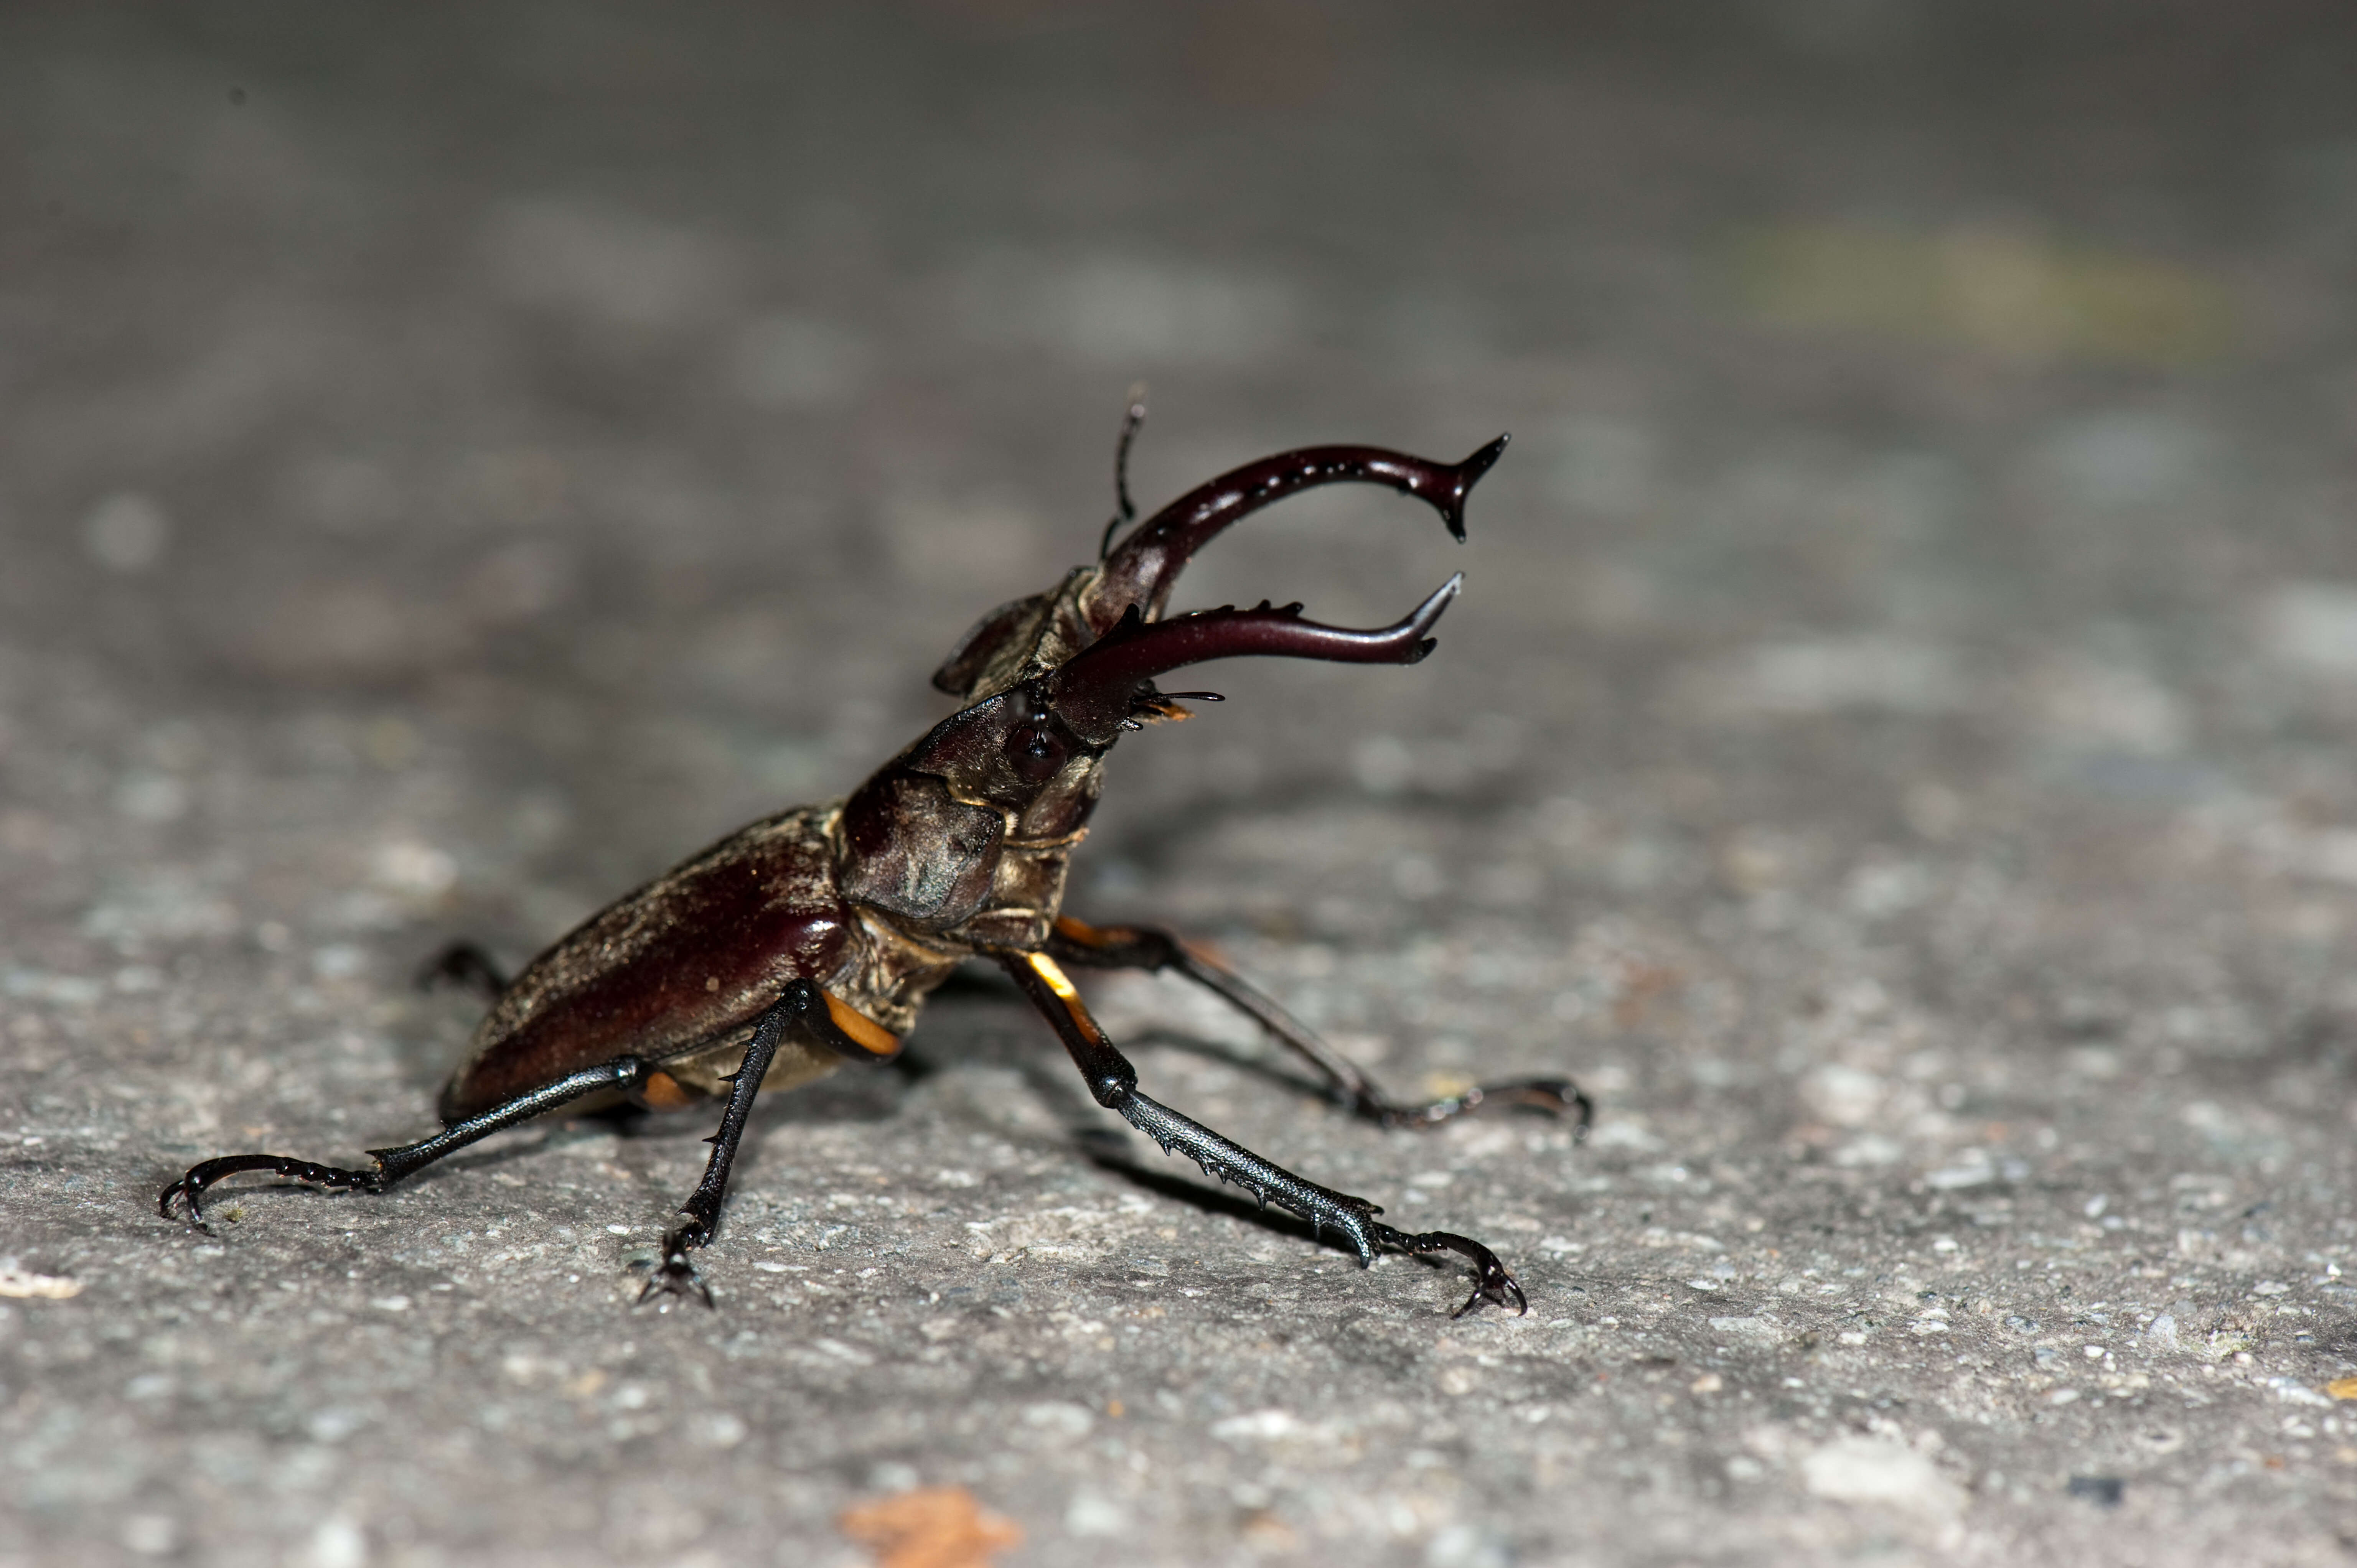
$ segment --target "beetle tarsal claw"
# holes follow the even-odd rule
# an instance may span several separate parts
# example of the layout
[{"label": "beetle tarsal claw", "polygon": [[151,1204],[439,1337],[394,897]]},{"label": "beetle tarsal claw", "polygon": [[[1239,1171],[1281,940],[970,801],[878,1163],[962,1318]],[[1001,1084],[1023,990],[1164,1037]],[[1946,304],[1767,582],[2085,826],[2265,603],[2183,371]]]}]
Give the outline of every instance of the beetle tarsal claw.
[{"label": "beetle tarsal claw", "polygon": [[701,1238],[693,1228],[683,1228],[665,1235],[661,1258],[642,1287],[635,1305],[642,1305],[655,1296],[695,1295],[709,1308],[716,1309],[716,1303],[709,1286],[692,1261],[691,1249],[701,1244]]}]

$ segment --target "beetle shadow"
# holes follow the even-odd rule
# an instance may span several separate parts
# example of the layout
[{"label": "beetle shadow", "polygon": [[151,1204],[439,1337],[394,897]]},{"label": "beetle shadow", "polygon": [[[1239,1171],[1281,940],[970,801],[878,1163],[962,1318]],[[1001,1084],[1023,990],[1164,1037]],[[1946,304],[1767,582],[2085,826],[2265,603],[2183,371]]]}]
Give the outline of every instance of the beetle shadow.
[{"label": "beetle shadow", "polygon": [[[957,1063],[1010,1069],[1060,1126],[1060,1142],[1098,1169],[1137,1188],[1210,1215],[1229,1218],[1265,1231],[1349,1253],[1350,1248],[1331,1228],[1316,1231],[1307,1220],[1206,1176],[1200,1179],[1146,1163],[1146,1144],[1113,1113],[1096,1103],[1054,1039],[1011,983],[992,984],[987,975],[961,990],[952,1015],[961,1026],[942,1034]],[[1230,1049],[1176,1031],[1150,1030],[1134,1038],[1136,1045],[1163,1045],[1250,1072],[1280,1087],[1330,1106],[1322,1087]],[[1009,1009],[963,1006],[963,1003],[1012,1003],[1017,1026],[1007,1027]],[[1449,1260],[1436,1256],[1415,1256],[1413,1262],[1445,1271]],[[1023,1133],[996,1123],[991,1131],[1012,1141],[1023,1141]],[[929,1064],[920,1073],[940,1070]]]},{"label": "beetle shadow", "polygon": [[[1225,1184],[1207,1186],[1214,1177],[1191,1178],[1176,1171],[1154,1168],[1142,1162],[1136,1141],[1116,1127],[1074,1124],[1071,1129],[1072,1141],[1093,1166],[1135,1187],[1209,1215],[1223,1216],[1265,1231],[1354,1256],[1340,1233],[1330,1227],[1316,1230],[1305,1219],[1288,1210],[1263,1203]],[[1438,1254],[1407,1254],[1408,1261],[1435,1271],[1448,1271],[1458,1262],[1455,1259]]]},{"label": "beetle shadow", "polygon": [[1539,797],[1532,778],[1511,768],[1457,789],[1423,789],[1412,780],[1400,789],[1377,795],[1351,788],[1326,775],[1310,774],[1272,781],[1239,793],[1208,793],[1165,806],[1114,827],[1102,823],[1091,851],[1103,861],[1125,860],[1151,875],[1173,871],[1194,844],[1237,817],[1283,815],[1303,809],[1343,803],[1426,812],[1460,822],[1483,822],[1532,803]]},{"label": "beetle shadow", "polygon": [[1289,1069],[1274,1050],[1266,1054],[1252,1054],[1169,1027],[1155,1026],[1139,1033],[1125,1044],[1125,1050],[1139,1051],[1150,1047],[1173,1050],[1236,1070],[1268,1086],[1335,1110],[1340,1104],[1332,1091],[1320,1081]]},{"label": "beetle shadow", "polygon": [[[1237,1070],[1273,1088],[1329,1106],[1338,1103],[1331,1090],[1321,1081],[1288,1068],[1289,1059],[1274,1044],[1257,1052],[1221,1044],[1164,1026],[1153,1026],[1115,1044],[1127,1054],[1156,1047],[1173,1049]],[[936,1004],[1005,1003],[1028,1020],[1035,1017],[1024,994],[994,966],[977,962],[962,966],[933,994]],[[901,1058],[913,1082],[930,1075],[944,1065],[919,1046],[925,1036],[912,1036],[910,1049]],[[1016,1042],[1021,1063],[1036,1060],[1032,1041]],[[961,1047],[956,1054],[960,1060],[977,1060],[973,1049]],[[1018,1065],[1011,1050],[992,1065]],[[1041,1025],[1043,1039],[1053,1041]]]}]

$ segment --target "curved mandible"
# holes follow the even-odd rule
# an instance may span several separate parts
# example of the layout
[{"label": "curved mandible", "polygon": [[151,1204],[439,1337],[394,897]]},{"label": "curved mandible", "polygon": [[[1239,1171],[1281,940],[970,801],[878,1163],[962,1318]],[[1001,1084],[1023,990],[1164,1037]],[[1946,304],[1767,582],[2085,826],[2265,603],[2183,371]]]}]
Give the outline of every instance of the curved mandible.
[{"label": "curved mandible", "polygon": [[1501,435],[1457,464],[1439,464],[1385,448],[1347,446],[1305,447],[1275,455],[1232,470],[1183,495],[1149,519],[1106,555],[1085,606],[1092,630],[1102,636],[1135,604],[1148,621],[1160,618],[1178,577],[1191,556],[1219,532],[1248,514],[1304,489],[1332,483],[1355,481],[1381,484],[1425,500],[1438,511],[1451,534],[1461,542],[1465,536],[1463,510],[1467,495],[1505,448],[1509,436]]},{"label": "curved mandible", "polygon": [[1429,633],[1461,587],[1463,574],[1457,574],[1401,620],[1388,627],[1364,629],[1332,626],[1302,618],[1299,604],[1240,610],[1229,606],[1147,624],[1132,604],[1114,628],[1046,678],[1047,703],[1076,733],[1092,745],[1108,745],[1131,717],[1139,694],[1154,677],[1187,665],[1222,659],[1259,655],[1357,663],[1415,664],[1435,646]]}]

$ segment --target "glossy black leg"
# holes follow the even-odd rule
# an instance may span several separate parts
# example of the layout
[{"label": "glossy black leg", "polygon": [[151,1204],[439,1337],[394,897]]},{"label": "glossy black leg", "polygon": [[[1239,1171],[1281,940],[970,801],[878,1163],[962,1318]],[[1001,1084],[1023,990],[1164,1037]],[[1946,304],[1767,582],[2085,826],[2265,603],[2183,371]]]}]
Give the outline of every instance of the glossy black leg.
[{"label": "glossy black leg", "polygon": [[1325,1079],[1336,1101],[1383,1127],[1431,1128],[1466,1112],[1487,1106],[1517,1106],[1558,1115],[1570,1114],[1583,1134],[1592,1119],[1593,1104],[1572,1080],[1537,1077],[1474,1087],[1457,1095],[1422,1104],[1405,1104],[1389,1099],[1364,1071],[1329,1046],[1274,1000],[1232,972],[1189,948],[1173,934],[1154,927],[1092,927],[1068,918],[1058,920],[1046,950],[1060,962],[1083,967],[1175,972],[1204,986],[1262,1026],[1271,1036],[1303,1058]]},{"label": "glossy black leg", "polygon": [[1446,1232],[1405,1233],[1377,1220],[1382,1209],[1366,1199],[1329,1189],[1302,1178],[1138,1092],[1135,1069],[1100,1029],[1055,960],[1043,953],[1005,953],[998,961],[1059,1035],[1098,1102],[1152,1137],[1168,1152],[1178,1151],[1195,1161],[1207,1174],[1251,1191],[1264,1207],[1271,1201],[1308,1220],[1319,1238],[1329,1227],[1340,1232],[1362,1264],[1369,1265],[1379,1248],[1417,1254],[1454,1251],[1472,1262],[1478,1274],[1474,1291],[1453,1316],[1461,1316],[1485,1300],[1527,1312],[1527,1302],[1518,1283],[1489,1248],[1469,1238]]},{"label": "glossy black leg", "polygon": [[719,1130],[708,1141],[714,1147],[702,1180],[680,1209],[681,1221],[663,1239],[661,1262],[639,1295],[641,1303],[655,1294],[697,1294],[708,1307],[715,1305],[711,1291],[692,1262],[690,1251],[708,1245],[717,1229],[734,1160],[760,1085],[790,1032],[798,1028],[845,1058],[874,1064],[889,1060],[889,1055],[856,1042],[835,1024],[822,990],[806,979],[790,983],[777,1003],[760,1016],[737,1072],[725,1080],[731,1088]]},{"label": "glossy black leg", "polygon": [[260,1170],[336,1190],[382,1192],[411,1174],[491,1133],[533,1118],[599,1090],[632,1090],[643,1082],[654,1065],[640,1057],[625,1057],[583,1069],[443,1129],[435,1135],[408,1145],[369,1151],[372,1165],[364,1170],[335,1167],[282,1155],[253,1154],[223,1156],[201,1162],[162,1190],[158,1212],[169,1219],[174,1198],[185,1197],[191,1224],[202,1226],[202,1194],[225,1176]]},{"label": "glossy black leg", "polygon": [[[680,1208],[681,1220],[663,1239],[661,1262],[637,1298],[642,1303],[656,1293],[684,1294],[693,1292],[710,1308],[716,1305],[709,1288],[689,1257],[690,1251],[706,1246],[716,1232],[733,1164],[753,1102],[789,1027],[805,1011],[798,995],[783,1000],[762,1015],[737,1073],[729,1078],[730,1092],[719,1130],[708,1141],[714,1148],[698,1186]],[[815,993],[805,981],[794,985]]]}]

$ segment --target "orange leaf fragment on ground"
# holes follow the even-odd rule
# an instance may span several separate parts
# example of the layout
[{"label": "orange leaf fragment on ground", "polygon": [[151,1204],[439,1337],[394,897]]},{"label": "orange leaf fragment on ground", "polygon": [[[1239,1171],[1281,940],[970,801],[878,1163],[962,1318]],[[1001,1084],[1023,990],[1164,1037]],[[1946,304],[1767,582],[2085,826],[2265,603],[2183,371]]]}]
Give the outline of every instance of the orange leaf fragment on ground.
[{"label": "orange leaf fragment on ground", "polygon": [[2327,1383],[2323,1391],[2333,1399],[2341,1401],[2357,1400],[2357,1376],[2341,1378]]},{"label": "orange leaf fragment on ground", "polygon": [[1011,1520],[983,1511],[972,1492],[959,1486],[916,1490],[850,1507],[838,1516],[837,1525],[846,1536],[877,1551],[878,1568],[991,1568],[990,1557],[1020,1542],[1023,1532]]}]

